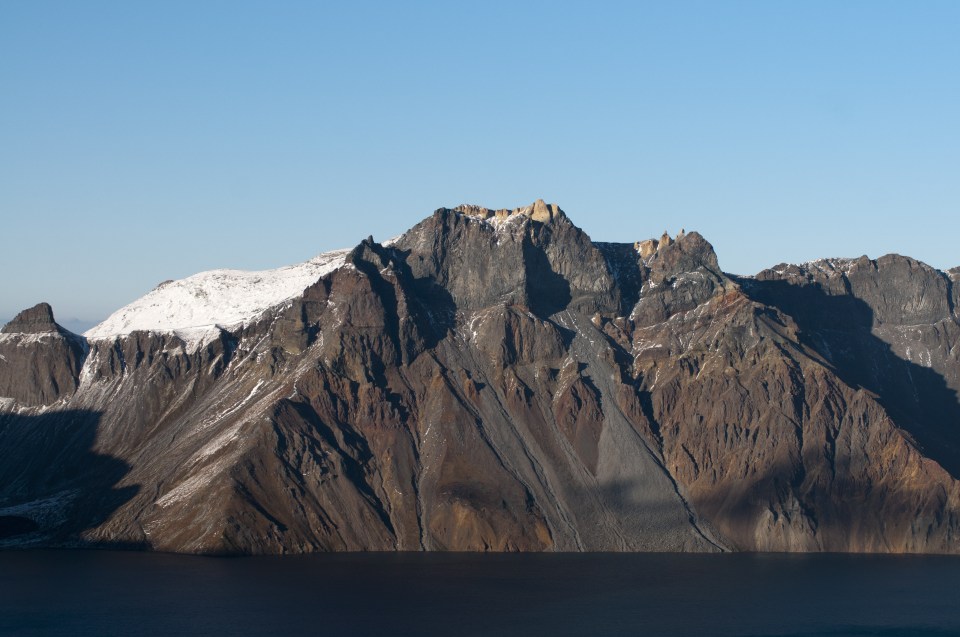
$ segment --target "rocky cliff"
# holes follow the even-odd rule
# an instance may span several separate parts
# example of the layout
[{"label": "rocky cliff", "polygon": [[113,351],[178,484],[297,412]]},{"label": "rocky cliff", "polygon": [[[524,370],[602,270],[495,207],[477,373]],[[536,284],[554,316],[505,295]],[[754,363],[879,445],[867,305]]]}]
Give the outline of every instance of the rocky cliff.
[{"label": "rocky cliff", "polygon": [[163,284],[80,338],[59,327],[44,303],[19,315],[0,336],[0,546],[123,546],[196,553],[278,553],[335,550],[714,551],[718,550],[960,552],[960,363],[957,270],[944,273],[902,256],[780,265],[750,278],[724,274],[711,245],[695,231],[634,243],[595,243],[556,206],[538,202],[523,209],[493,211],[471,205],[439,210],[395,240],[322,255],[304,264],[265,273],[213,272]]}]

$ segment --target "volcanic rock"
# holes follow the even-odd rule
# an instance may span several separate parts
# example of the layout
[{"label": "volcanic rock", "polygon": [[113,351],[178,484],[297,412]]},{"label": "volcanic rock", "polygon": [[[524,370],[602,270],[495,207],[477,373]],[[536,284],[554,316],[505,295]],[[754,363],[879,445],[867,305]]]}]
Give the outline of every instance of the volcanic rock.
[{"label": "volcanic rock", "polygon": [[0,330],[0,400],[25,406],[47,405],[55,402],[63,396],[70,396],[76,391],[79,381],[79,376],[86,350],[86,342],[81,338],[55,323],[51,306],[46,303],[41,303],[20,313]]},{"label": "volcanic rock", "polygon": [[222,270],[165,283],[79,338],[56,325],[46,304],[21,313],[0,335],[0,508],[1,546],[117,546],[194,553],[274,553],[357,550],[578,551],[787,551],[960,552],[960,322],[957,315],[959,269],[943,273],[906,257],[834,259],[770,268],[751,278],[724,274],[712,246],[696,232],[623,243],[594,243],[558,206],[541,201],[508,211],[468,205],[440,209],[397,239],[381,244],[369,237],[350,250],[331,252],[299,265],[256,274]]}]

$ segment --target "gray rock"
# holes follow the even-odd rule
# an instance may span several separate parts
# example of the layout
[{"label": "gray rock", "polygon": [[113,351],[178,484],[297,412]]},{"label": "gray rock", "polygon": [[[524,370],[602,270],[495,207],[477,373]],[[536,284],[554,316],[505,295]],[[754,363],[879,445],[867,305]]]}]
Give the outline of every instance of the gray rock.
[{"label": "gray rock", "polygon": [[512,211],[466,206],[439,210],[387,247],[367,238],[348,255],[345,266],[317,280],[297,298],[194,348],[172,333],[136,333],[88,344],[57,326],[47,305],[22,313],[0,333],[0,506],[7,521],[0,546],[118,546],[193,553],[279,553],[342,550],[567,550],[960,552],[960,402],[960,333],[956,310],[958,269],[944,274],[906,257],[839,259],[770,269],[748,279],[723,274],[712,246],[696,232],[641,242],[594,244],[558,207],[540,201]]},{"label": "gray rock", "polygon": [[0,333],[11,333],[34,334],[63,331],[55,322],[51,306],[42,302],[31,308],[22,311],[11,321],[1,329]]},{"label": "gray rock", "polygon": [[46,303],[42,303],[21,312],[0,331],[0,396],[23,406],[48,405],[76,391],[87,346],[83,338],[68,331],[55,323],[51,307]]}]

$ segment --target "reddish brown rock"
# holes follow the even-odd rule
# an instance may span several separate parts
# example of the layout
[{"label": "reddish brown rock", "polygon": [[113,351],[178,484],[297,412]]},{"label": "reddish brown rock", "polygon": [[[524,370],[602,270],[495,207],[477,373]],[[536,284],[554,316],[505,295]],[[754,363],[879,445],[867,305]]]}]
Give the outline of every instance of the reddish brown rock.
[{"label": "reddish brown rock", "polygon": [[365,239],[343,261],[293,299],[236,328],[220,329],[197,346],[171,332],[138,332],[88,343],[56,326],[47,305],[18,315],[0,337],[0,513],[26,521],[0,540],[2,546],[99,545],[200,553],[276,553],[355,550],[573,551],[578,550],[960,552],[960,327],[956,311],[957,277],[898,255],[778,266],[749,279],[723,274],[711,245],[695,231],[642,243],[595,244],[556,206],[541,201],[521,209],[493,211],[474,206],[440,210],[388,246]]}]

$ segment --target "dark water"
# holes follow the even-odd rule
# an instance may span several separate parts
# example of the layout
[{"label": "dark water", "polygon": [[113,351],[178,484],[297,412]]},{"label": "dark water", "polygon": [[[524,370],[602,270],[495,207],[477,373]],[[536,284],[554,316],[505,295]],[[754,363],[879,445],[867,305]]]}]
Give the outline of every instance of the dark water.
[{"label": "dark water", "polygon": [[118,552],[42,551],[0,553],[0,634],[7,635],[499,635],[717,635],[881,635],[960,635],[960,559],[948,557],[729,555],[554,555],[374,554],[263,558],[210,558]]}]

